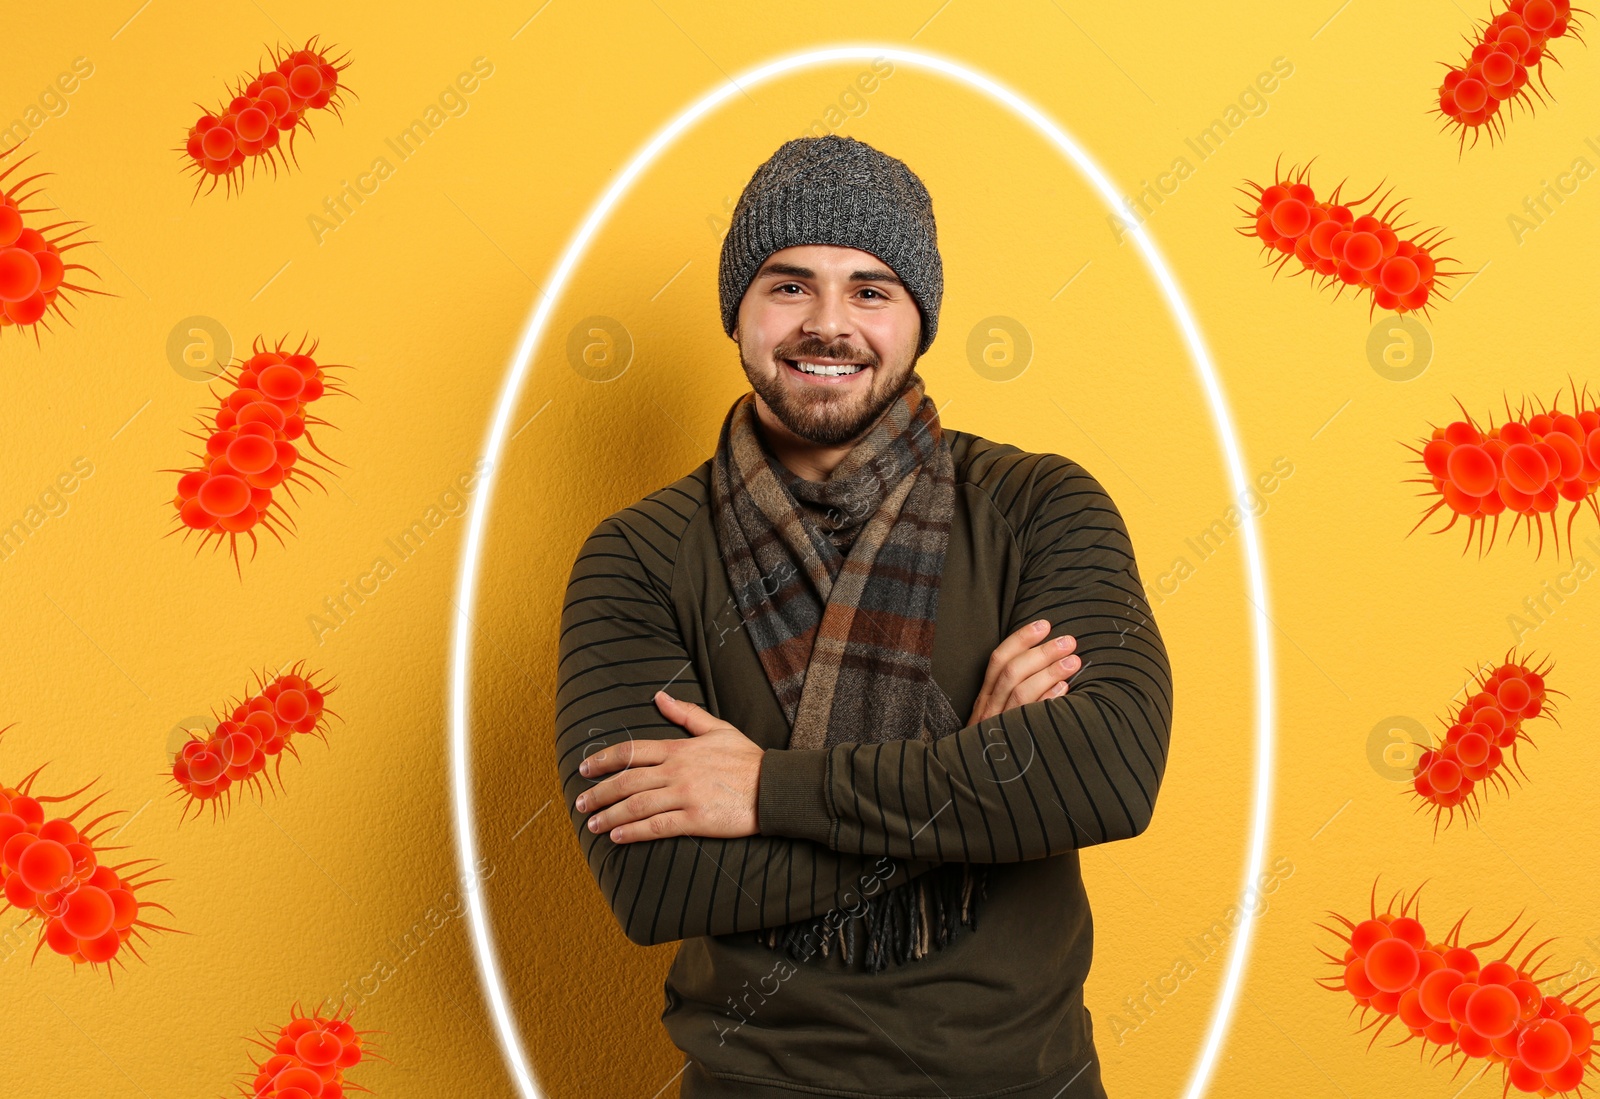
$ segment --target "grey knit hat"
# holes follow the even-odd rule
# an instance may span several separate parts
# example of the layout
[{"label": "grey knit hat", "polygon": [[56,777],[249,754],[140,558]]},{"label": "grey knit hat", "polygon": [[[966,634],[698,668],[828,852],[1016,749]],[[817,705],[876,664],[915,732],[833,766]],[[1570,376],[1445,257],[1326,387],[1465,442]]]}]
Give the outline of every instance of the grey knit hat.
[{"label": "grey knit hat", "polygon": [[724,331],[731,337],[736,326],[740,302],[760,267],[772,253],[796,244],[828,244],[855,248],[875,254],[900,278],[921,312],[922,327],[917,355],[924,353],[936,334],[942,291],[942,269],[930,196],[921,181],[903,162],[853,138],[834,134],[799,138],[786,142],[752,175],[738,201],[721,250],[719,288]]}]

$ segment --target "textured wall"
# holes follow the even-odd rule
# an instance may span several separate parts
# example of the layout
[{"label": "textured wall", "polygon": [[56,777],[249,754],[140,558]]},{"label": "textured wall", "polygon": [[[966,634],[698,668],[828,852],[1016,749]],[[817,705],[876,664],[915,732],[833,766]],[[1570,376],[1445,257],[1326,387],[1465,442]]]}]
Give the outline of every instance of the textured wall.
[{"label": "textured wall", "polygon": [[[348,995],[385,1057],[351,1076],[380,1096],[513,1095],[480,994],[455,869],[447,780],[445,672],[455,577],[487,416],[526,319],[574,227],[632,153],[690,100],[756,63],[803,46],[876,41],[944,53],[1004,80],[1072,131],[1127,193],[1188,294],[1233,405],[1248,475],[1260,475],[1279,702],[1273,814],[1253,955],[1212,1094],[1312,1097],[1453,1089],[1445,1072],[1355,1035],[1346,996],[1320,990],[1323,911],[1363,912],[1369,890],[1426,887],[1423,912],[1488,936],[1526,907],[1562,966],[1596,964],[1594,823],[1573,780],[1595,766],[1591,568],[1600,558],[1600,522],[1578,518],[1571,558],[1501,539],[1480,561],[1457,536],[1404,535],[1423,510],[1402,445],[1457,416],[1596,382],[1587,315],[1599,226],[1596,58],[1569,39],[1547,79],[1558,101],[1463,156],[1429,113],[1433,87],[1472,26],[1451,4],[1109,8],[1081,4],[811,5],[753,19],[745,4],[535,1],[522,6],[242,5],[204,13],[164,3],[7,8],[0,122],[19,119],[48,203],[89,224],[90,295],[39,340],[0,329],[0,522],[28,527],[0,562],[10,639],[0,714],[0,783],[48,763],[38,790],[65,793],[100,775],[129,856],[159,858],[170,881],[149,888],[184,934],[158,933],[114,983],[33,945],[16,912],[0,915],[0,1093],[124,1097],[219,1094],[248,1066],[246,1036],[286,1020],[290,1006]],[[561,297],[524,393],[498,480],[476,621],[474,754],[487,891],[522,1035],[549,1095],[672,1095],[679,1059],[657,1023],[671,948],[627,943],[583,867],[555,786],[550,742],[557,616],[571,556],[597,520],[702,462],[744,377],[716,318],[716,257],[727,209],[759,161],[813,124],[866,139],[911,164],[933,193],[947,280],[940,332],[921,369],[948,425],[1079,460],[1105,483],[1126,517],[1177,676],[1176,735],[1154,825],[1140,839],[1084,854],[1098,946],[1088,994],[1112,1095],[1174,1095],[1188,1078],[1220,989],[1239,893],[1253,785],[1253,688],[1242,541],[1203,393],[1152,281],[1091,190],[1030,129],[997,106],[927,73],[848,62],[763,84],[682,137],[621,204]],[[206,386],[168,356],[172,330],[197,315],[217,322],[237,345],[310,333],[354,395],[326,397],[320,445],[343,464],[291,509],[299,530],[241,565],[163,535]],[[1408,381],[1382,376],[1370,354],[1368,303],[1267,272],[1235,206],[1244,179],[1268,180],[1279,156],[1351,196],[1389,185],[1419,226],[1444,226],[1460,275],[1426,322],[1434,357]],[[1485,799],[1482,827],[1433,830],[1407,797],[1395,718],[1432,732],[1470,669],[1519,643],[1554,657],[1561,723],[1536,722],[1524,787]],[[166,776],[174,726],[239,694],[253,670],[301,659],[339,679],[327,747],[313,741],[284,766],[285,791],[183,824]],[[313,34],[350,54],[351,101],[296,140],[297,166],[195,199],[178,151],[195,116],[275,44],[298,46]],[[631,355],[606,361],[605,340],[625,330]],[[424,532],[408,555],[390,542],[416,522]],[[47,94],[81,57],[73,92]]]}]

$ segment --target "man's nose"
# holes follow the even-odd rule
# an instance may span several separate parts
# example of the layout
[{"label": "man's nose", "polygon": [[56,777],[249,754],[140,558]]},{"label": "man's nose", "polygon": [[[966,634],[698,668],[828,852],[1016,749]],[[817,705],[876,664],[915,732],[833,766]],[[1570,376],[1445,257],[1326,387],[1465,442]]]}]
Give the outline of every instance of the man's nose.
[{"label": "man's nose", "polygon": [[844,341],[840,338],[849,336],[854,329],[846,304],[836,298],[828,295],[819,295],[815,306],[803,326],[803,331],[830,346]]}]

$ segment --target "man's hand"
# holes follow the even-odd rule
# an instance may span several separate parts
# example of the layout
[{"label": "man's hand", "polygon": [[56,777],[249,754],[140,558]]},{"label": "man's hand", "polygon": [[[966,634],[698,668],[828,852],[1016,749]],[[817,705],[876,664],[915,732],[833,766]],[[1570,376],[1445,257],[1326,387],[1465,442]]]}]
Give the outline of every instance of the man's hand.
[{"label": "man's hand", "polygon": [[764,750],[732,725],[714,717],[698,705],[674,699],[661,690],[653,698],[662,714],[694,735],[685,739],[640,739],[609,747],[586,758],[580,765],[580,773],[590,778],[620,770],[581,795],[576,802],[579,812],[596,810],[587,823],[592,832],[610,830],[610,838],[616,843],[684,835],[717,838],[738,838],[758,835],[756,816],[759,771]]},{"label": "man's hand", "polygon": [[1041,620],[1020,629],[1002,641],[992,654],[986,670],[984,684],[967,724],[972,725],[1015,707],[1066,693],[1069,679],[1081,666],[1081,659],[1075,655],[1076,642],[1074,637],[1066,635],[1039,643],[1049,633],[1050,623]]}]

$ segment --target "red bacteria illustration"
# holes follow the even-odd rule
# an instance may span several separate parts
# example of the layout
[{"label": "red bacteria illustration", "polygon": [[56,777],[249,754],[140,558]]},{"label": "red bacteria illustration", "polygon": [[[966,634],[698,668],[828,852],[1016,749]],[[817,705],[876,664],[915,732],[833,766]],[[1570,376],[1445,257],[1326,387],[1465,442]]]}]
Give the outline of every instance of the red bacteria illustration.
[{"label": "red bacteria illustration", "polygon": [[[1267,263],[1278,271],[1295,259],[1300,262],[1295,274],[1309,273],[1324,286],[1337,284],[1336,299],[1347,285],[1371,294],[1369,314],[1378,309],[1426,314],[1442,280],[1463,272],[1442,270],[1440,264],[1455,258],[1434,254],[1445,241],[1437,228],[1405,237],[1415,224],[1394,225],[1400,201],[1378,214],[1391,191],[1376,199],[1377,189],[1357,201],[1341,201],[1342,182],[1321,202],[1306,180],[1310,165],[1282,176],[1275,165],[1273,182],[1264,187],[1250,180],[1241,191],[1254,200],[1253,208],[1237,207],[1251,220],[1237,231],[1261,241],[1264,252],[1282,254]],[[1357,211],[1369,200],[1373,204],[1364,214]]]},{"label": "red bacteria illustration", "polygon": [[1572,528],[1580,509],[1600,515],[1595,489],[1600,482],[1600,412],[1585,387],[1581,394],[1573,387],[1573,411],[1561,411],[1559,392],[1548,407],[1532,411],[1526,402],[1513,414],[1507,400],[1505,422],[1480,426],[1457,400],[1465,418],[1434,429],[1421,448],[1408,446],[1429,475],[1408,480],[1428,486],[1421,495],[1438,497],[1412,529],[1412,533],[1442,507],[1451,514],[1448,523],[1431,533],[1443,533],[1465,517],[1468,521],[1464,555],[1476,533],[1481,557],[1486,539],[1492,547],[1503,512],[1511,512],[1508,539],[1521,522],[1530,544],[1534,528],[1539,532],[1537,556],[1544,550],[1544,516],[1549,516],[1559,558],[1562,529],[1555,514],[1563,500],[1571,504],[1564,530],[1570,553]]},{"label": "red bacteria illustration", "polygon": [[342,1099],[348,1090],[370,1090],[344,1081],[344,1073],[367,1059],[382,1059],[371,1047],[366,1036],[375,1032],[355,1030],[350,1020],[354,1010],[325,1017],[320,1012],[304,1016],[297,1004],[291,1010],[291,1020],[270,1036],[263,1032],[252,1041],[269,1051],[269,1056],[253,1062],[248,1084],[239,1085],[240,1093],[250,1099]]},{"label": "red bacteria illustration", "polygon": [[[326,696],[336,689],[329,681],[314,684],[304,673],[304,660],[287,673],[270,678],[256,672],[258,691],[224,711],[207,736],[192,735],[175,756],[170,775],[184,804],[180,821],[187,818],[191,806],[197,817],[203,804],[210,804],[214,820],[219,811],[226,817],[235,785],[251,785],[261,797],[263,779],[269,788],[278,789],[282,782],[281,767],[284,753],[299,758],[296,735],[310,735],[326,742],[327,716],[340,717],[325,706]],[[271,760],[272,772],[266,770]]]},{"label": "red bacteria illustration", "polygon": [[69,793],[49,796],[32,792],[43,765],[12,786],[0,786],[0,911],[14,908],[41,922],[34,958],[46,944],[55,953],[95,968],[104,966],[114,982],[111,962],[124,967],[123,952],[139,957],[138,944],[145,942],[144,931],[177,931],[144,918],[150,909],[170,913],[164,906],[141,897],[140,890],[166,880],[147,877],[159,867],[150,858],[105,865],[104,855],[124,848],[105,845],[110,819],[126,811],[109,811],[80,824],[77,819],[104,794],[97,794],[65,817],[48,816],[48,805],[72,800],[87,791],[93,782]]},{"label": "red bacteria illustration", "polygon": [[[60,303],[72,301],[64,292],[116,295],[68,281],[68,271],[93,271],[85,265],[66,262],[62,253],[95,241],[70,239],[88,226],[79,221],[61,221],[35,228],[27,226],[26,216],[54,211],[52,207],[23,208],[23,204],[38,195],[42,187],[22,194],[22,187],[52,173],[44,172],[21,178],[5,187],[7,178],[36,153],[30,153],[0,172],[0,333],[13,326],[19,329],[31,328],[38,344],[38,328],[49,328],[47,314],[53,311],[61,320],[71,323]],[[0,163],[16,151],[20,143],[0,153]],[[74,224],[80,226],[50,236],[46,235]]]},{"label": "red bacteria illustration", "polygon": [[1543,66],[1546,60],[1557,62],[1548,49],[1549,40],[1566,36],[1582,41],[1572,16],[1584,13],[1565,0],[1509,0],[1504,9],[1480,27],[1475,40],[1467,39],[1470,51],[1457,66],[1443,63],[1448,71],[1437,91],[1436,112],[1442,117],[1444,130],[1457,130],[1461,151],[1465,150],[1467,134],[1471,133],[1474,147],[1483,133],[1487,133],[1492,144],[1497,137],[1504,138],[1506,121],[1515,104],[1521,103],[1531,115],[1533,108],[1530,92],[1543,103],[1545,97],[1531,83],[1531,75],[1536,73],[1546,95],[1550,91],[1544,81]]},{"label": "red bacteria illustration", "polygon": [[1376,911],[1376,882],[1367,919],[1357,922],[1330,911],[1339,928],[1318,924],[1346,944],[1341,955],[1318,948],[1339,973],[1318,981],[1324,988],[1350,994],[1362,1020],[1359,1031],[1372,1030],[1368,1048],[1397,1020],[1406,1034],[1395,1046],[1417,1039],[1424,1058],[1432,1050],[1434,1062],[1459,1061],[1458,1073],[1476,1058],[1503,1066],[1503,1090],[1547,1096],[1575,1093],[1585,1082],[1592,1055],[1594,1025],[1589,1015],[1596,1002],[1589,980],[1577,982],[1558,995],[1543,995],[1539,986],[1563,974],[1538,975],[1550,958],[1532,959],[1555,939],[1533,945],[1519,960],[1512,960],[1533,927],[1528,925],[1497,958],[1479,954],[1511,933],[1517,919],[1491,939],[1461,944],[1464,914],[1440,941],[1430,940],[1420,919],[1419,889],[1403,901],[1398,892],[1382,914]]},{"label": "red bacteria illustration", "polygon": [[1513,651],[1493,670],[1477,675],[1470,694],[1446,723],[1448,730],[1439,744],[1426,747],[1415,765],[1410,793],[1420,800],[1419,811],[1435,813],[1435,833],[1442,819],[1448,827],[1458,808],[1468,821],[1479,815],[1478,788],[1494,786],[1509,794],[1506,776],[1510,764],[1526,779],[1517,752],[1519,743],[1533,744],[1522,723],[1541,717],[1553,717],[1554,704],[1548,695],[1564,693],[1547,688],[1544,678],[1554,665],[1547,660],[1535,668],[1530,657],[1516,658]]},{"label": "red bacteria illustration", "polygon": [[227,195],[242,187],[244,160],[252,159],[252,172],[262,159],[271,164],[275,177],[284,149],[294,161],[293,144],[297,130],[312,131],[307,111],[326,109],[339,118],[343,95],[356,93],[340,81],[340,72],[349,66],[348,54],[332,59],[326,49],[317,49],[315,35],[302,49],[289,51],[270,50],[271,64],[252,78],[242,79],[215,112],[202,107],[202,115],[190,129],[184,146],[179,150],[187,169],[197,174],[195,197],[208,178],[213,192],[221,178]]},{"label": "red bacteria illustration", "polygon": [[326,372],[348,367],[319,363],[312,357],[318,343],[286,350],[286,338],[269,350],[259,337],[248,360],[241,361],[231,375],[225,369],[219,378],[232,387],[211,416],[198,418],[206,433],[188,433],[206,444],[194,468],[162,470],[180,475],[174,500],[178,519],[170,533],[202,531],[197,553],[209,542],[226,540],[242,580],[236,538],[242,533],[250,538],[253,559],[258,544],[254,528],[259,526],[284,544],[281,533],[294,525],[276,492],[294,499],[294,486],[303,481],[327,489],[306,467],[328,472],[329,468],[302,454],[299,441],[333,463],[343,465],[320,449],[310,435],[311,426],[333,426],[306,411],[308,405],[328,393],[350,394]]}]

